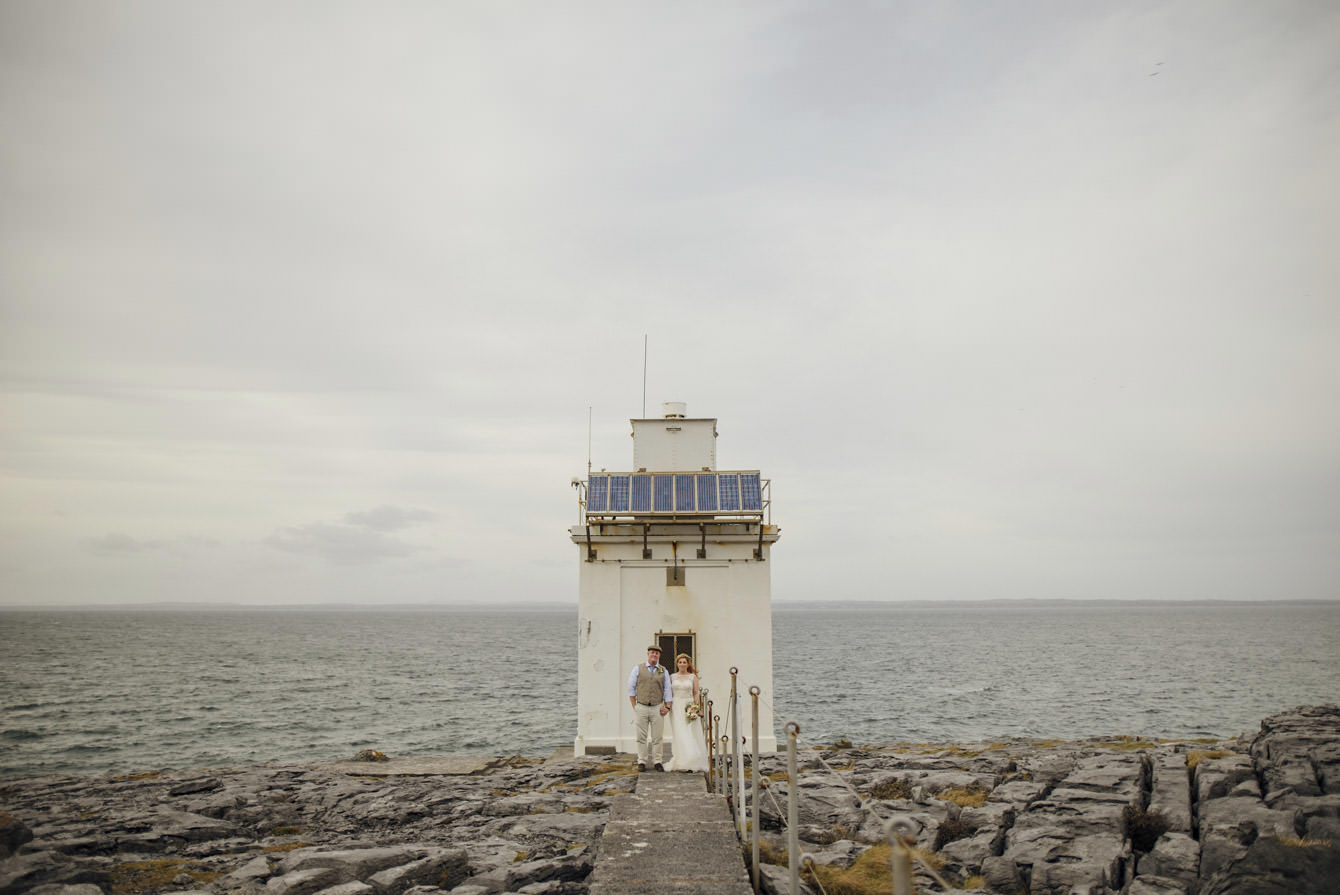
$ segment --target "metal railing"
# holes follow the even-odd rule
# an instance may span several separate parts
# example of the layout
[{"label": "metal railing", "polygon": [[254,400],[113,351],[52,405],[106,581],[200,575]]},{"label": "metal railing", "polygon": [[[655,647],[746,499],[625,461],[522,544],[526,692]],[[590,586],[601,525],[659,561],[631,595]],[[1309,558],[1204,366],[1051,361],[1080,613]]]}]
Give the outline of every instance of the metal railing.
[{"label": "metal railing", "polygon": [[[710,791],[724,795],[730,808],[737,836],[743,842],[748,836],[751,856],[751,881],[755,894],[761,891],[760,853],[761,849],[761,796],[768,795],[778,815],[786,819],[791,895],[802,893],[801,868],[805,864],[813,883],[826,895],[811,855],[801,853],[799,843],[798,756],[800,725],[794,721],[786,722],[787,806],[784,812],[772,792],[769,781],[761,776],[759,754],[759,699],[766,701],[757,685],[749,688],[752,705],[750,730],[747,738],[741,730],[739,709],[738,668],[732,666],[726,730],[722,729],[721,715],[713,713],[714,702],[706,700],[705,733],[708,750],[708,783]],[[859,807],[880,820],[891,847],[890,862],[893,895],[913,895],[913,861],[919,862],[922,870],[947,890],[949,886],[924,859],[915,846],[915,826],[905,818],[894,817],[886,820],[834,769],[819,755],[818,760],[825,770],[855,797]],[[745,742],[752,744],[748,811],[745,807],[744,770],[740,752]]]}]

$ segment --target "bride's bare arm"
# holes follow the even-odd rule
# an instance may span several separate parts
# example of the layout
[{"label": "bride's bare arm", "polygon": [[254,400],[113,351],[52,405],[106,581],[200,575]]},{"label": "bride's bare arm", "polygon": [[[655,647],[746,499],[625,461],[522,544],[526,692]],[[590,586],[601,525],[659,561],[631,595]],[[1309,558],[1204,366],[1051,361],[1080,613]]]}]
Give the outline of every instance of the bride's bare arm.
[{"label": "bride's bare arm", "polygon": [[700,702],[699,676],[696,673],[693,677],[693,702]]}]

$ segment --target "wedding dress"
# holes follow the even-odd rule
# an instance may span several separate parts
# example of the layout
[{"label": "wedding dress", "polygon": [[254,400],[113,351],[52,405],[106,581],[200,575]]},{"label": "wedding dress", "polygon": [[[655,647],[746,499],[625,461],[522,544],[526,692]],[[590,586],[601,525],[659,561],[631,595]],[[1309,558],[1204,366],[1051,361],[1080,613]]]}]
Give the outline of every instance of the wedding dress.
[{"label": "wedding dress", "polygon": [[673,701],[671,718],[672,757],[665,767],[672,771],[706,771],[708,766],[702,723],[700,719],[691,722],[686,718],[685,709],[693,700],[693,674],[671,674]]}]

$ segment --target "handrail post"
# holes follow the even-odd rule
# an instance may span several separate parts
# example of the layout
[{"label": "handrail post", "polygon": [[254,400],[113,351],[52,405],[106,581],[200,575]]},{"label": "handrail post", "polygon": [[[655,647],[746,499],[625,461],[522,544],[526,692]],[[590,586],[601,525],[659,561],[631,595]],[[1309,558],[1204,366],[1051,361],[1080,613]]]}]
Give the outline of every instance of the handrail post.
[{"label": "handrail post", "polygon": [[708,781],[709,791],[716,792],[718,788],[716,784],[717,768],[717,758],[714,737],[714,727],[712,711],[713,705],[712,700],[707,700],[704,715],[704,723],[706,742],[706,748],[708,760]]},{"label": "handrail post", "polygon": [[914,835],[914,829],[908,821],[902,818],[893,818],[887,823],[886,832],[891,845],[890,864],[894,895],[913,895],[914,891],[909,843]]},{"label": "handrail post", "polygon": [[750,687],[749,692],[752,698],[752,760],[751,815],[752,821],[751,852],[752,860],[751,864],[753,889],[756,894],[760,892],[760,845],[761,827],[759,806],[760,798],[759,739],[759,702],[760,688],[756,685]]},{"label": "handrail post", "polygon": [[741,756],[741,741],[742,737],[740,725],[739,696],[737,685],[738,668],[733,665],[730,669],[731,681],[730,727],[733,773],[732,788],[736,797],[734,804],[735,812],[735,823],[738,835],[743,836],[744,832],[743,775],[743,764]]},{"label": "handrail post", "polygon": [[721,767],[721,785],[722,791],[729,803],[731,803],[730,781],[728,770],[728,763],[726,759],[729,744],[727,735],[723,734],[720,738],[722,756]]},{"label": "handrail post", "polygon": [[788,775],[788,857],[791,880],[791,895],[799,895],[800,891],[799,866],[800,858],[798,830],[797,739],[800,728],[796,722],[788,722],[785,729],[788,737],[788,757],[787,761]]}]

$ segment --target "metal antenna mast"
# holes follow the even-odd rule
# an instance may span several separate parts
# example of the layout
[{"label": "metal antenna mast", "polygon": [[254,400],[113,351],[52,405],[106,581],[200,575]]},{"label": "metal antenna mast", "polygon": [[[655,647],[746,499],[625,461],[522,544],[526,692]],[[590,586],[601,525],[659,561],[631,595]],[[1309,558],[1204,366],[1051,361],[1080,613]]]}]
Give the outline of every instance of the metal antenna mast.
[{"label": "metal antenna mast", "polygon": [[646,392],[647,370],[647,353],[648,335],[644,333],[644,363],[643,378],[642,401],[642,418],[646,419]]}]

